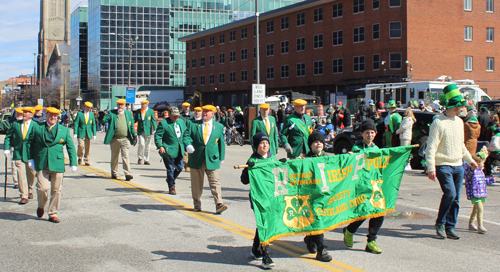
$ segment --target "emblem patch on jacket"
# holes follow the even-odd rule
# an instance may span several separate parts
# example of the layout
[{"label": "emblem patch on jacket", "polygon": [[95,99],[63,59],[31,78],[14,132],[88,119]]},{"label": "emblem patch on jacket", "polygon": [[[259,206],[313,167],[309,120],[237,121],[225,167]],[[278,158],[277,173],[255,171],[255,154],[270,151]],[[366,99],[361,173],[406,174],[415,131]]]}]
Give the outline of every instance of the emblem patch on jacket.
[{"label": "emblem patch on jacket", "polygon": [[151,117],[148,117],[148,120],[151,120]]},{"label": "emblem patch on jacket", "polygon": [[58,142],[62,144],[63,142],[64,144],[64,140],[62,139]]}]

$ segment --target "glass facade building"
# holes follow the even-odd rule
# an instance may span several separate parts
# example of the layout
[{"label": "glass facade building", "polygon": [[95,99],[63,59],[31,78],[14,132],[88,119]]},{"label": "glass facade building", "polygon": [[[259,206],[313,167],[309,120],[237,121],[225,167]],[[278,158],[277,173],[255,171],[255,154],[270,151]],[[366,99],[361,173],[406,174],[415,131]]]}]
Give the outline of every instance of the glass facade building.
[{"label": "glass facade building", "polygon": [[[184,86],[186,65],[185,60],[185,43],[179,42],[178,38],[204,30],[225,24],[254,15],[255,9],[255,2],[246,0],[89,0],[88,52],[89,56],[89,91],[100,96],[100,108],[105,108],[118,98],[112,92],[111,86],[118,85],[127,85],[130,51],[131,53],[131,86]],[[304,0],[267,0],[259,2],[259,12],[265,12],[299,2]],[[133,39],[132,51],[128,48]]]},{"label": "glass facade building", "polygon": [[[98,97],[92,97],[92,94],[88,92],[87,79],[87,51],[88,11],[87,6],[77,6],[71,14],[70,24],[71,38],[71,46],[70,44],[71,54],[70,68],[71,74],[71,102],[75,108],[74,100],[79,93],[79,89],[84,100],[95,102]],[[80,65],[80,58],[81,60],[81,68]]]}]

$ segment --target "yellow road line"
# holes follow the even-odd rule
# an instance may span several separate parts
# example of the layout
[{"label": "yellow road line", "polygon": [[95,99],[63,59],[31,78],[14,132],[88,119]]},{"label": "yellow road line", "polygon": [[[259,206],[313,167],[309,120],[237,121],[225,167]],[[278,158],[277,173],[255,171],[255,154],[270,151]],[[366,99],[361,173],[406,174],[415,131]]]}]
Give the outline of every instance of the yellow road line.
[{"label": "yellow road line", "polygon": [[[253,230],[206,212],[193,212],[193,207],[182,202],[174,199],[150,189],[129,181],[125,183],[121,180],[117,179],[111,179],[112,181],[125,187],[141,193],[151,198],[168,205],[171,206],[179,211],[227,230],[242,237],[252,240],[255,233]],[[309,254],[306,250],[283,241],[275,241],[271,246],[273,249],[297,258],[316,266],[331,271],[342,271],[346,270],[356,272],[362,272],[362,270],[335,260],[328,263],[321,262],[314,259],[313,254]],[[104,177],[109,178],[110,174],[99,169],[89,166],[78,166],[81,168]],[[332,266],[333,265],[342,268],[342,270]]]}]

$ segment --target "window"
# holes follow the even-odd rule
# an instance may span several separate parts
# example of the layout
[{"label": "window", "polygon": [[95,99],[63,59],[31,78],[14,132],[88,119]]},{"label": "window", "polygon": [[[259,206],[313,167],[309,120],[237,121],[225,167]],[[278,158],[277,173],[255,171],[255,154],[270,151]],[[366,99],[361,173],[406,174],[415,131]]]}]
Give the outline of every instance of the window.
[{"label": "window", "polygon": [[340,31],[334,31],[332,34],[332,45],[334,46],[338,46],[343,44],[343,30],[338,30]]},{"label": "window", "polygon": [[281,78],[289,78],[289,65],[282,65],[281,68]]},{"label": "window", "polygon": [[494,57],[487,57],[487,69],[485,70],[490,71],[494,71]]},{"label": "window", "polygon": [[314,75],[322,75],[324,71],[324,65],[323,61],[314,61]]},{"label": "window", "polygon": [[489,42],[493,42],[494,40],[494,28],[487,28],[487,33],[486,38],[487,36],[486,41]]},{"label": "window", "polygon": [[359,42],[364,42],[365,40],[365,30],[364,26],[362,27],[358,27],[354,28],[353,32],[354,36],[354,40],[353,38],[354,43]]},{"label": "window", "polygon": [[314,22],[319,22],[323,20],[323,8],[317,8],[319,9],[314,9]]},{"label": "window", "polygon": [[203,86],[205,85],[205,75],[201,75],[203,76],[200,76],[200,85]]},{"label": "window", "polygon": [[365,57],[363,56],[355,56],[354,59],[354,63],[353,68],[354,66],[354,72],[361,72],[365,70]]},{"label": "window", "polygon": [[274,44],[267,44],[266,49],[266,55],[269,56],[273,56],[274,54]]},{"label": "window", "polygon": [[338,18],[343,16],[343,3],[336,3],[338,4],[333,4],[333,16],[331,17],[335,18]]},{"label": "window", "polygon": [[253,58],[255,59],[257,54],[256,51],[256,47],[253,47]]},{"label": "window", "polygon": [[401,5],[401,0],[390,0],[389,2],[389,6],[392,7],[400,7]]},{"label": "window", "polygon": [[256,69],[253,69],[253,81],[256,81],[257,75]]},{"label": "window", "polygon": [[186,68],[189,69],[190,67],[190,61],[188,60],[186,60]]},{"label": "window", "polygon": [[225,53],[220,53],[219,56],[219,64],[224,64],[225,62]]},{"label": "window", "polygon": [[472,0],[464,0],[464,11],[472,11]]},{"label": "window", "polygon": [[298,63],[297,66],[297,77],[304,77],[306,75],[305,64],[306,63]]},{"label": "window", "polygon": [[334,74],[343,73],[343,60],[342,58],[340,59],[333,59],[332,64],[332,71]]},{"label": "window", "polygon": [[378,40],[380,37],[380,24],[374,24],[373,26],[372,24],[373,36],[373,40]]},{"label": "window", "polygon": [[303,13],[298,13],[297,16],[297,26],[300,26],[305,25],[305,12],[301,12]]},{"label": "window", "polygon": [[230,62],[235,62],[236,60],[236,51],[230,51]]},{"label": "window", "polygon": [[248,28],[246,27],[244,28],[242,28],[241,31],[241,39],[247,39],[248,35]]},{"label": "window", "polygon": [[192,42],[191,50],[193,51],[197,49],[197,42],[195,41]]},{"label": "window", "polygon": [[236,81],[236,72],[230,72],[230,83],[235,83]]},{"label": "window", "polygon": [[248,79],[248,71],[246,70],[242,70],[241,73],[241,80],[242,82],[246,82]]},{"label": "window", "polygon": [[209,65],[212,66],[214,65],[215,61],[215,55],[210,55],[209,58]]},{"label": "window", "polygon": [[467,56],[465,57],[464,70],[467,71],[472,71],[472,56]]},{"label": "window", "polygon": [[242,49],[241,52],[241,58],[242,62],[243,60],[247,60],[248,58],[248,49]]},{"label": "window", "polygon": [[223,32],[221,35],[220,33],[219,42],[220,44],[224,44],[225,42],[225,35]]},{"label": "window", "polygon": [[190,46],[189,42],[186,42],[186,51],[190,51]]},{"label": "window", "polygon": [[200,42],[200,49],[204,49],[205,47],[205,39],[201,39]]},{"label": "window", "polygon": [[266,76],[267,80],[268,80],[274,79],[274,67],[267,67],[266,70]]},{"label": "window", "polygon": [[213,74],[209,75],[209,83],[210,85],[214,85],[215,81],[215,76],[216,75]]},{"label": "window", "polygon": [[398,70],[402,68],[402,53],[390,53],[389,57],[390,61],[390,69],[393,70]]},{"label": "window", "polygon": [[213,36],[212,35],[209,39],[209,46],[214,46],[215,44],[215,37]]},{"label": "window", "polygon": [[363,0],[353,0],[353,13],[356,14],[354,13],[359,13],[364,12],[364,7],[365,1]]},{"label": "window", "polygon": [[289,52],[289,41],[282,41],[281,44],[281,54],[288,54]]},{"label": "window", "polygon": [[487,3],[486,12],[494,12],[494,0],[487,0],[486,3]]},{"label": "window", "polygon": [[196,68],[197,64],[197,60],[196,59],[192,59],[192,68]]},{"label": "window", "polygon": [[[256,34],[256,27],[254,24],[253,29],[253,35],[255,38]],[[261,34],[260,31],[260,24],[259,27],[259,36]]]},{"label": "window", "polygon": [[219,84],[224,84],[225,82],[225,75],[224,73],[220,73],[219,76]]},{"label": "window", "polygon": [[190,83],[188,76],[186,79],[186,86],[189,87]]},{"label": "window", "polygon": [[236,31],[234,30],[232,31],[230,31],[230,42],[232,42],[236,40]]},{"label": "window", "polygon": [[400,22],[390,22],[390,38],[401,38],[402,36],[402,23]]},{"label": "window", "polygon": [[205,63],[206,61],[205,57],[201,57],[200,60],[200,67],[205,67]]},{"label": "window", "polygon": [[268,21],[267,24],[267,33],[273,33],[274,31],[274,21]]},{"label": "window", "polygon": [[373,70],[379,70],[380,68],[380,54],[375,54],[372,56],[373,60]]},{"label": "window", "polygon": [[305,37],[301,38],[298,38],[297,41],[297,52],[302,51],[306,50],[305,49]]},{"label": "window", "polygon": [[281,20],[281,30],[288,29],[289,27],[289,18],[288,16],[286,17],[282,17]]},{"label": "window", "polygon": [[377,9],[380,8],[380,0],[373,0],[373,9]]},{"label": "window", "polygon": [[314,40],[313,45],[315,50],[316,49],[323,48],[323,34],[319,34],[314,36]]},{"label": "window", "polygon": [[472,41],[472,26],[465,26],[464,31],[464,40],[467,41]]},{"label": "window", "polygon": [[196,86],[197,82],[197,78],[195,77],[196,76],[192,77],[192,86]]}]

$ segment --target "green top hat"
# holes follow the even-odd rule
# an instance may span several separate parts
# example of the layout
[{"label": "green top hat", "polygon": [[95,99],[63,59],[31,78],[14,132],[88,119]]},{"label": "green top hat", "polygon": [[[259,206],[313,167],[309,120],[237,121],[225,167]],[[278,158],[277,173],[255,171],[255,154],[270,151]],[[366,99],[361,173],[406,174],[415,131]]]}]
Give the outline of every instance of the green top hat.
[{"label": "green top hat", "polygon": [[472,117],[468,119],[467,122],[478,122],[478,119],[476,117]]},{"label": "green top hat", "polygon": [[396,108],[396,105],[394,100],[390,100],[389,103],[388,108]]},{"label": "green top hat", "polygon": [[447,100],[448,100],[447,108],[459,107],[464,106],[468,103],[467,102],[464,98],[455,84],[450,84],[446,86],[445,86],[443,90],[444,95],[445,95]]}]

